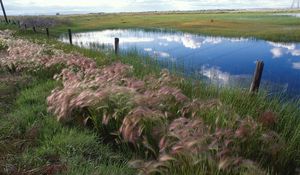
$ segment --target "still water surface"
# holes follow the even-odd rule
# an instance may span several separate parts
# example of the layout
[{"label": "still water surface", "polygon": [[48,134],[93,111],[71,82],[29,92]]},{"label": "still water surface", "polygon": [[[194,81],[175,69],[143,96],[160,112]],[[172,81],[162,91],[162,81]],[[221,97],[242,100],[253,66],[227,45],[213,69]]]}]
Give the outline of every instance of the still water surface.
[{"label": "still water surface", "polygon": [[300,18],[300,13],[278,13],[273,15],[284,16],[288,16],[293,17]]},{"label": "still water surface", "polygon": [[[135,50],[144,55],[149,55],[155,59],[181,65],[186,75],[197,75],[212,83],[222,86],[232,86],[249,87],[255,67],[256,60],[263,60],[265,64],[262,87],[273,93],[286,93],[293,96],[300,95],[300,43],[282,43],[246,38],[236,38],[214,37],[178,32],[168,32],[159,30],[153,31],[148,31],[136,29],[121,29],[119,30],[107,30],[92,32],[79,33],[73,34],[73,44],[83,47],[95,49],[108,48],[113,48],[114,40],[115,37],[120,38],[120,48],[123,52]],[[69,42],[67,35],[61,35],[60,40],[64,42]]]}]

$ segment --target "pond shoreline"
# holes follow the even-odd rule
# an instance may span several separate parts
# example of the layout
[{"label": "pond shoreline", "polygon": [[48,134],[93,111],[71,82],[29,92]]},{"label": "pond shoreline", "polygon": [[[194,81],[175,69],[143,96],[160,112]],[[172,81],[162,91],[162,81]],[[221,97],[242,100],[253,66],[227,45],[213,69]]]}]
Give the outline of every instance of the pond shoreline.
[{"label": "pond shoreline", "polygon": [[[155,30],[127,29],[116,29],[112,30],[107,30],[78,33],[73,33],[73,41],[75,45],[86,48],[100,50],[113,49],[114,45],[114,37],[120,38],[120,48],[126,55],[126,52],[136,52],[143,57],[150,57],[161,62],[166,62],[174,66],[181,67],[182,71],[187,75],[195,77],[203,77],[218,86],[227,86],[249,88],[255,66],[254,64],[257,59],[261,59],[267,63],[267,68],[263,80],[263,89],[267,89],[273,93],[281,94],[285,92],[291,95],[299,95],[300,84],[298,85],[293,81],[288,79],[294,77],[296,80],[300,74],[297,66],[299,61],[300,49],[300,43],[278,43],[250,38],[238,38],[216,37],[197,35],[184,32],[169,31],[165,29]],[[68,36],[61,35],[59,40],[68,43],[69,41]],[[231,65],[239,64],[239,68]],[[290,63],[289,59],[293,59],[294,62]],[[277,69],[279,65],[283,68]],[[283,77],[288,76],[288,78]]]},{"label": "pond shoreline", "polygon": [[[147,65],[140,61],[138,55],[116,56],[112,53],[97,52],[62,43],[52,39],[47,39],[42,35],[18,31],[12,40],[4,37],[4,43],[9,43],[8,48],[12,54],[19,54],[18,50],[24,47],[26,54],[15,57],[11,55],[4,59],[4,63],[17,61],[18,67],[27,66],[34,68],[36,64],[24,64],[34,58],[35,63],[41,63],[42,69],[36,69],[42,72],[31,72],[41,79],[34,88],[24,90],[14,109],[28,111],[32,109],[43,112],[36,115],[22,111],[24,115],[13,115],[15,120],[6,120],[5,126],[12,126],[25,130],[23,134],[41,132],[43,136],[34,147],[17,157],[17,167],[25,167],[30,169],[20,169],[27,172],[32,169],[41,171],[55,166],[56,172],[87,174],[98,172],[109,175],[113,172],[124,172],[129,173],[159,170],[164,174],[198,174],[205,172],[209,174],[234,174],[258,172],[262,174],[268,174],[275,172],[293,174],[300,165],[299,159],[300,155],[299,147],[300,137],[298,130],[300,126],[298,103],[284,103],[279,99],[270,99],[262,93],[253,94],[237,89],[216,89],[188,79],[184,79],[159,68],[152,64]],[[43,61],[56,64],[66,64],[63,71],[60,66],[55,69],[44,68]],[[49,160],[49,153],[55,156],[55,164],[43,166]],[[228,150],[224,156],[230,165],[224,167],[224,160],[219,155]],[[55,81],[51,78],[57,71],[62,73]],[[126,164],[131,155],[133,159],[142,159]],[[11,130],[0,130],[5,135]],[[181,144],[185,145],[181,149],[177,149]],[[16,58],[25,61],[21,64]],[[63,123],[58,124],[54,117]],[[48,95],[48,104],[44,101]],[[44,167],[37,170],[35,166]],[[273,149],[274,143],[278,149]],[[110,98],[101,98],[106,95]],[[114,148],[117,152],[110,151]],[[50,110],[46,111],[47,105]]]}]

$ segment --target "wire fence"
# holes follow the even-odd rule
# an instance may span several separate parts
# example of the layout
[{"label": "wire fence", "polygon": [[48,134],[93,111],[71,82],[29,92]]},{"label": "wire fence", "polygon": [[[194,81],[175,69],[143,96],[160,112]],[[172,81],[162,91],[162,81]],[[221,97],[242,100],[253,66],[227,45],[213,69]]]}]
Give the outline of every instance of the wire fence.
[{"label": "wire fence", "polygon": [[[55,38],[55,39],[59,38],[59,33],[53,32],[50,27],[34,26],[35,25],[31,23],[26,24],[24,21],[20,22],[19,20],[12,19],[8,19],[8,23],[4,20],[0,20],[0,23],[8,25],[16,26],[17,27],[21,30],[26,31],[30,31],[38,34],[43,35],[49,38]],[[179,63],[183,61],[187,58],[188,58],[200,53],[198,52],[205,52],[214,49],[218,47],[218,45],[212,45],[214,46],[202,47],[194,51],[189,52],[178,56],[176,56],[176,62]],[[242,47],[227,51],[213,57],[205,58],[200,58],[204,60],[202,61],[216,60],[216,58],[221,58],[235,53],[248,48],[252,46],[244,46],[246,47]],[[66,27],[65,32],[66,33],[70,35],[68,37],[66,34],[66,38],[69,37],[69,42],[72,46],[73,45],[72,34],[71,28]],[[115,52],[115,54],[118,54],[119,50],[119,42],[117,43],[115,42],[113,47],[109,48]],[[167,49],[166,52],[175,50],[180,52],[182,46],[176,46]],[[253,76],[252,85],[255,80],[255,76],[254,78]],[[260,79],[258,84],[256,83],[259,88],[260,85]],[[98,50],[99,52],[99,48],[96,49],[91,47],[94,50]],[[258,69],[257,67],[255,71],[260,71],[260,70],[256,70]],[[76,42],[75,44],[76,46],[78,44]],[[82,47],[82,45],[78,45],[80,47]],[[256,87],[252,89],[257,89]],[[259,62],[259,60],[256,61]],[[193,69],[193,67],[190,68]],[[113,37],[112,40],[113,42]],[[258,75],[261,76],[263,75]]]},{"label": "wire fence", "polygon": [[[28,28],[27,24],[23,24],[21,25],[20,21],[12,20],[8,19],[8,24],[5,20],[1,20],[0,22],[8,25],[12,25],[16,26],[21,30],[29,31],[30,29],[33,33],[42,34],[49,38],[51,37],[53,38],[57,38],[58,36],[54,34],[52,34],[50,29],[47,27],[37,27],[33,26]],[[264,67],[264,62],[262,61],[257,60],[256,68],[255,70],[253,79],[251,84],[250,93],[257,92],[260,86],[262,75]],[[247,48],[251,47],[252,46],[247,46],[245,47],[239,48],[222,54],[214,57],[212,58],[222,57],[233,54],[234,53]],[[119,42],[120,42],[119,38],[115,38],[114,47],[114,51],[117,56],[119,53]],[[69,28],[65,31],[68,33],[69,43],[71,45],[73,45],[73,36],[71,28]],[[194,51],[180,56],[177,58],[184,58],[189,57],[195,54],[199,53],[200,50],[196,50]],[[201,48],[204,50],[209,50],[215,48],[219,46],[209,46],[211,47]],[[174,50],[179,48],[179,46],[178,46],[171,48],[167,50]]]}]

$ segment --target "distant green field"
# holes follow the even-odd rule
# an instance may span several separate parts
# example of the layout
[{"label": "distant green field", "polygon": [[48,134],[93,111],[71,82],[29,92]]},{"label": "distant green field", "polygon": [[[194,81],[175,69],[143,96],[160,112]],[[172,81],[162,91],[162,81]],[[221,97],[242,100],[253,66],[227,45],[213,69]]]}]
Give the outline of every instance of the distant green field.
[{"label": "distant green field", "polygon": [[[216,36],[237,37],[251,37],[268,40],[288,42],[289,41],[300,41],[300,18],[281,15],[274,15],[274,13],[287,13],[281,11],[279,12],[222,12],[200,13],[131,13],[109,14],[70,15],[55,17],[57,18],[70,21],[70,24],[57,26],[51,31],[57,34],[67,31],[65,29],[70,28],[74,31],[86,31],[106,29],[125,28],[143,28],[147,29],[162,28],[182,31],[200,34]],[[293,13],[297,13],[297,11],[293,11]]]}]

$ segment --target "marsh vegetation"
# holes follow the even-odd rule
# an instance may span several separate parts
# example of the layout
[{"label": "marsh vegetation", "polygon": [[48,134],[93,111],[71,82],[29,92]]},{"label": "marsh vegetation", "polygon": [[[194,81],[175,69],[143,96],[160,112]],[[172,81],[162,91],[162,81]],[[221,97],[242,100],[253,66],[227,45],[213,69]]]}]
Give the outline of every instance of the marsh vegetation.
[{"label": "marsh vegetation", "polygon": [[[156,60],[150,59],[140,59],[140,55],[133,53],[121,54],[117,56],[111,51],[107,50],[96,51],[62,43],[53,38],[47,39],[45,35],[17,29],[12,26],[0,25],[1,29],[8,28],[16,30],[0,31],[1,48],[1,70],[0,99],[4,99],[10,103],[1,103],[0,132],[0,173],[7,174],[173,174],[290,174],[298,173],[300,165],[300,121],[299,101],[285,102],[276,97],[271,97],[263,92],[255,94],[239,89],[216,88],[215,86],[205,84],[198,80],[183,77],[175,71],[162,69]],[[91,15],[69,17],[75,30],[111,28],[120,21],[124,21],[117,27],[162,27],[175,26],[175,28],[193,32],[210,32],[211,35],[220,34],[231,36],[254,36],[259,38],[279,40],[297,40],[298,32],[289,33],[281,28],[287,25],[294,26],[296,32],[298,21],[282,16],[275,24],[273,16],[257,13],[242,13],[237,23],[236,33],[232,33],[235,23],[229,22],[234,14],[201,14],[197,15],[185,14],[142,14],[144,19],[148,16],[149,23],[145,24],[137,14],[115,15]],[[243,33],[247,29],[239,25],[245,20],[254,24],[261,19],[266,21],[264,26],[268,32],[263,33],[253,30]],[[187,19],[191,19],[191,24],[195,24],[194,20],[208,20],[213,27],[191,27]],[[52,31],[58,35],[66,26],[57,26]],[[178,24],[170,19],[179,18],[185,23]],[[217,30],[215,24],[225,24]],[[101,26],[95,23],[102,20]]]}]

